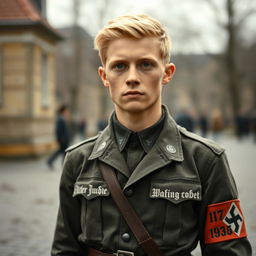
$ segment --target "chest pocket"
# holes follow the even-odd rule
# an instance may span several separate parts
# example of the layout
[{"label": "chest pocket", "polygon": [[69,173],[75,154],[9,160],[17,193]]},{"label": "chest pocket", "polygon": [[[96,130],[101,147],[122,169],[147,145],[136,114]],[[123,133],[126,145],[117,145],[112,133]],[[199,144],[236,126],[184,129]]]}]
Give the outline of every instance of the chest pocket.
[{"label": "chest pocket", "polygon": [[150,193],[149,198],[156,200],[161,200],[165,210],[164,222],[163,231],[163,244],[170,244],[174,246],[181,245],[187,243],[187,234],[191,234],[191,230],[197,230],[198,221],[197,218],[196,205],[201,199],[202,195],[201,190],[201,186],[200,182],[196,180],[178,179],[174,179],[170,180],[151,180]]},{"label": "chest pocket", "polygon": [[105,182],[99,178],[85,178],[87,179],[78,180],[75,184],[73,193],[73,197],[80,197],[81,201],[81,219],[82,235],[82,239],[87,243],[97,244],[101,242],[103,233],[102,227],[101,222],[102,224],[102,199],[108,197],[109,197],[110,193]]}]

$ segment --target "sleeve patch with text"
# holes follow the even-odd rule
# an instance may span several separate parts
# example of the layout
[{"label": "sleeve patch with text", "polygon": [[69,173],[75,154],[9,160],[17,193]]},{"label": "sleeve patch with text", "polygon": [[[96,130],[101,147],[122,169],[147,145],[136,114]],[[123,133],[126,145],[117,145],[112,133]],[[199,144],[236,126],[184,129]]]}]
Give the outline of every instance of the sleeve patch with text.
[{"label": "sleeve patch with text", "polygon": [[245,237],[247,236],[243,215],[240,207],[240,203],[238,199],[235,200],[232,200],[215,204],[209,205],[208,204],[207,213],[205,227],[205,243],[208,244],[220,242]]}]

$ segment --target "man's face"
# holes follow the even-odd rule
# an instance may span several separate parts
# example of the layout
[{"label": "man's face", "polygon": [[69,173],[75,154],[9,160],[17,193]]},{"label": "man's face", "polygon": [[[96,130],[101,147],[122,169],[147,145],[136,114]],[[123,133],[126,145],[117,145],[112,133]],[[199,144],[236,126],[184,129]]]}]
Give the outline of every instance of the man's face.
[{"label": "man's face", "polygon": [[162,85],[168,83],[172,77],[175,70],[174,64],[164,64],[160,55],[159,42],[156,38],[150,37],[146,37],[142,39],[136,39],[126,38],[114,40],[109,45],[106,54],[107,58],[104,67],[99,67],[99,73],[103,81],[105,87],[108,87],[112,100],[115,105],[116,111],[135,112],[141,112],[161,107],[161,97]]}]

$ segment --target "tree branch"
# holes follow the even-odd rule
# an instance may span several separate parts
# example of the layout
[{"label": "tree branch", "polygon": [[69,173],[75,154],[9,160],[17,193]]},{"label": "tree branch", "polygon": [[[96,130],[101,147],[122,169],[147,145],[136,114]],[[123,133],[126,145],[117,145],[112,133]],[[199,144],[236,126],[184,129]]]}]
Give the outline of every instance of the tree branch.
[{"label": "tree branch", "polygon": [[203,0],[208,3],[208,4],[211,8],[212,9],[215,16],[215,20],[217,25],[222,28],[225,28],[226,24],[225,26],[225,22],[221,21],[220,9],[214,0]]},{"label": "tree branch", "polygon": [[256,13],[256,8],[249,10],[243,14],[243,15],[237,22],[237,26],[241,27],[246,20],[252,15]]}]

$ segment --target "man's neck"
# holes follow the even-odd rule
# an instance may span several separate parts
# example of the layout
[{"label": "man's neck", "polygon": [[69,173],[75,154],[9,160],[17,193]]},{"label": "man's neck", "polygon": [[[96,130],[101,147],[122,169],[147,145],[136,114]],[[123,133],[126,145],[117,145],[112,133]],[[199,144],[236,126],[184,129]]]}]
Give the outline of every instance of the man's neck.
[{"label": "man's neck", "polygon": [[116,115],[118,120],[122,125],[131,130],[135,132],[138,132],[143,130],[155,124],[161,117],[162,111],[161,107],[153,111],[152,110],[148,111],[138,112],[128,112],[116,109]]}]

